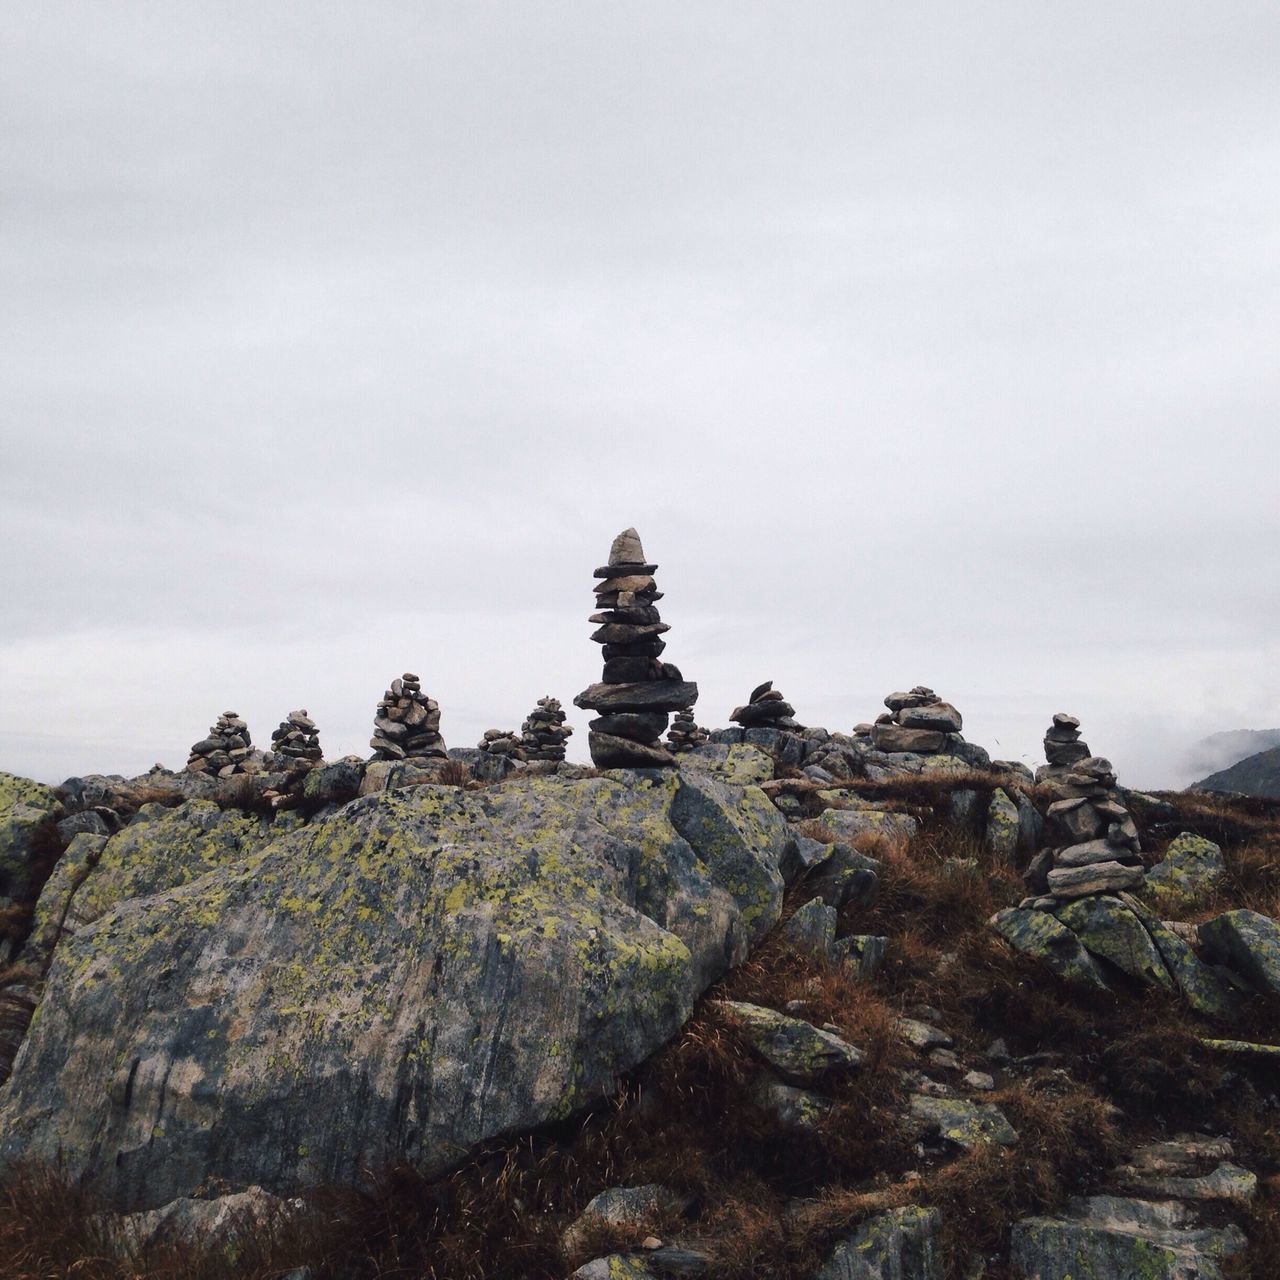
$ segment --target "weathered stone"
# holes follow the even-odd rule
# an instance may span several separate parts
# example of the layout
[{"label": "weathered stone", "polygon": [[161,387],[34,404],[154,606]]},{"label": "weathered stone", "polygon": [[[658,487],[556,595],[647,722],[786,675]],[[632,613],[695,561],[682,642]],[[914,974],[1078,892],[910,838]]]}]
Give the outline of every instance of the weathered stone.
[{"label": "weathered stone", "polygon": [[785,1077],[804,1083],[814,1081],[831,1070],[857,1068],[865,1059],[864,1052],[834,1034],[804,1021],[758,1005],[738,1001],[720,1000],[714,1004],[742,1027],[753,1048],[768,1064]]},{"label": "weathered stone", "polygon": [[803,950],[825,957],[831,953],[837,922],[837,913],[835,908],[828,906],[819,898],[813,898],[798,908],[782,928],[782,934],[793,944]]},{"label": "weathered stone", "polygon": [[962,716],[954,706],[945,702],[934,702],[915,706],[905,707],[897,713],[896,722],[904,728],[922,730],[933,730],[945,733],[959,733],[963,726]]},{"label": "weathered stone", "polygon": [[1140,920],[1123,902],[1109,895],[1099,895],[1075,900],[1053,910],[1054,916],[1072,930],[1091,954],[1106,960],[1139,981],[1173,990],[1175,985],[1154,942]]},{"label": "weathered stone", "polygon": [[807,887],[831,907],[838,909],[852,903],[861,906],[872,906],[877,899],[879,890],[879,861],[836,841],[830,855],[808,878]]},{"label": "weathered stone", "polygon": [[1187,1210],[1175,1202],[1152,1203],[1103,1195],[1073,1202],[1068,1214],[1028,1218],[1014,1225],[1011,1237],[1011,1261],[1016,1274],[1029,1280],[1065,1280],[1069,1277],[1122,1277],[1145,1280],[1224,1280],[1220,1260],[1241,1251],[1247,1242],[1238,1228],[1189,1228]]},{"label": "weathered stone", "polygon": [[952,1045],[953,1040],[950,1035],[925,1021],[906,1017],[897,1018],[896,1028],[901,1039],[922,1051],[940,1047],[945,1048]]},{"label": "weathered stone", "polygon": [[944,1273],[942,1245],[940,1239],[942,1220],[938,1209],[905,1206],[870,1218],[837,1244],[814,1280],[942,1280]]},{"label": "weathered stone", "polygon": [[868,834],[881,835],[892,840],[906,842],[914,838],[919,828],[919,822],[910,815],[875,809],[826,809],[821,815],[821,820],[840,840],[851,840]]},{"label": "weathered stone", "polygon": [[676,764],[676,757],[656,743],[647,743],[624,737],[596,732],[590,732],[588,738],[592,759],[597,768],[606,769],[659,768]]},{"label": "weathered stone", "polygon": [[721,780],[739,785],[757,785],[772,779],[775,771],[774,763],[771,757],[756,747],[748,744],[712,744],[708,743],[679,754],[680,767],[707,772]]},{"label": "weathered stone", "polygon": [[1075,798],[1054,802],[1047,810],[1046,819],[1052,838],[1064,844],[1078,844],[1096,840],[1105,833],[1107,820],[1087,798]]},{"label": "weathered stone", "polygon": [[54,1160],[117,1209],[136,1210],[163,1204],[215,1180],[286,1194],[322,1183],[359,1185],[395,1163],[434,1173],[450,1167],[478,1142],[559,1118],[615,1087],[616,1078],[667,1041],[691,1012],[696,997],[775,923],[780,908],[785,824],[761,791],[669,771],[572,781],[539,775],[478,792],[429,785],[370,797],[176,889],[122,903],[58,946],[42,1002],[0,1109],[0,1159]]},{"label": "weathered stone", "polygon": [[995,914],[989,923],[998,934],[1017,949],[1042,961],[1061,978],[1069,983],[1101,990],[1108,989],[1099,967],[1070,929],[1045,911],[1010,908]]},{"label": "weathered stone", "polygon": [[697,701],[698,689],[696,683],[679,681],[653,681],[627,684],[594,683],[573,699],[577,707],[609,713],[626,711],[641,712],[671,712],[681,710]]},{"label": "weathered stone", "polygon": [[762,1071],[752,1084],[751,1096],[754,1104],[770,1115],[779,1127],[793,1131],[815,1133],[820,1131],[832,1108],[832,1101],[812,1092],[784,1084]]},{"label": "weathered stone", "polygon": [[984,851],[988,857],[997,862],[1009,865],[1014,863],[1018,852],[1020,824],[1018,809],[1003,789],[997,787],[992,794],[987,813],[986,825],[983,840]]},{"label": "weathered stone", "polygon": [[933,753],[942,751],[946,744],[946,734],[940,731],[908,728],[895,724],[875,724],[871,732],[872,745],[876,750],[888,753]]},{"label": "weathered stone", "polygon": [[1258,990],[1273,995],[1280,995],[1280,923],[1257,912],[1241,909],[1226,912],[1200,925],[1200,938],[1211,955],[1222,960]]},{"label": "weathered stone", "polygon": [[1206,839],[1184,831],[1172,841],[1162,861],[1148,870],[1145,878],[1146,886],[1158,894],[1177,894],[1189,897],[1215,886],[1225,873],[1225,863],[1219,846]]},{"label": "weathered stone", "polygon": [[944,1140],[966,1150],[992,1144],[1011,1146],[1018,1142],[1018,1135],[1005,1116],[993,1104],[975,1103],[965,1099],[914,1094],[910,1101],[910,1119],[924,1133],[935,1133]]},{"label": "weathered stone", "polygon": [[591,732],[629,738],[640,742],[657,743],[667,726],[668,716],[666,712],[618,712],[591,719],[588,726]]},{"label": "weathered stone", "polygon": [[1058,867],[1048,872],[1046,879],[1049,891],[1053,896],[1064,899],[1083,896],[1100,892],[1115,892],[1134,888],[1143,882],[1143,871],[1141,867],[1126,866],[1116,861],[1106,861],[1087,866],[1073,867]]},{"label": "weathered stone", "polygon": [[1251,1172],[1230,1162],[1222,1162],[1206,1174],[1182,1176],[1157,1173],[1129,1166],[1116,1169],[1116,1183],[1127,1191],[1144,1196],[1168,1199],[1231,1203],[1242,1206],[1248,1205],[1257,1194],[1257,1177]]},{"label": "weathered stone", "polygon": [[658,1280],[657,1274],[646,1265],[645,1255],[634,1253],[617,1253],[594,1259],[571,1273],[570,1280]]},{"label": "weathered stone", "polygon": [[875,935],[851,935],[842,939],[837,939],[832,948],[832,955],[838,959],[843,959],[846,965],[862,976],[868,976],[880,968],[887,952],[888,941],[886,937]]},{"label": "weathered stone", "polygon": [[1240,994],[1214,969],[1201,960],[1190,945],[1165,923],[1156,918],[1139,900],[1125,893],[1121,898],[1143,925],[1152,940],[1183,998],[1195,1012],[1208,1017],[1232,1018],[1238,1010],[1241,1002]]},{"label": "weathered stone", "polygon": [[57,821],[63,816],[62,806],[51,788],[19,776],[0,772],[0,896],[28,903],[39,893],[41,863],[58,849]]},{"label": "weathered stone", "polygon": [[579,1248],[590,1228],[601,1225],[628,1229],[641,1238],[657,1227],[664,1216],[681,1212],[688,1203],[687,1197],[659,1184],[646,1184],[641,1186],[607,1188],[591,1199],[582,1212],[564,1232],[562,1238],[565,1250],[571,1252]]}]

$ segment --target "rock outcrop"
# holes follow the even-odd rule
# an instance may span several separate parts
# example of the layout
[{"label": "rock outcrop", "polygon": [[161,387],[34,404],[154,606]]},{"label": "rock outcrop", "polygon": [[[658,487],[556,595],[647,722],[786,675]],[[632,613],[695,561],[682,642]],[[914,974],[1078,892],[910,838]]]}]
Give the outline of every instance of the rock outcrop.
[{"label": "rock outcrop", "polygon": [[692,707],[698,696],[697,684],[685,681],[677,667],[659,660],[666,644],[661,637],[668,630],[655,605],[662,595],[653,576],[658,566],[646,562],[637,530],[628,528],[614,539],[607,564],[594,570],[598,611],[589,620],[600,625],[591,638],[604,647],[603,679],[575,697],[575,705],[602,713],[589,723],[589,748],[593,762],[600,768],[661,767],[674,765],[675,757],[660,744],[671,712]]},{"label": "rock outcrop", "polygon": [[358,1184],[393,1163],[436,1172],[457,1163],[476,1142],[555,1119],[613,1088],[617,1076],[662,1045],[687,1018],[700,991],[738,961],[779,916],[786,825],[761,790],[728,786],[700,773],[673,770],[575,780],[532,774],[477,793],[431,785],[370,796],[176,888],[119,903],[58,943],[41,1003],[0,1108],[0,1161],[55,1159],[118,1210],[152,1209],[214,1182],[286,1195],[318,1183]]}]

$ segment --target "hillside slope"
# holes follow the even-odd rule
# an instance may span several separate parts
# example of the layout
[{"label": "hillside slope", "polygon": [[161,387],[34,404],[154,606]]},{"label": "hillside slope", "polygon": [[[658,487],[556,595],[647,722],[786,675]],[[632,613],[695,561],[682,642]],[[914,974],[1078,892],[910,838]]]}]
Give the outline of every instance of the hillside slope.
[{"label": "hillside slope", "polygon": [[1210,775],[1194,785],[1193,790],[1205,791],[1228,792],[1280,800],[1280,746],[1254,754],[1225,769]]}]

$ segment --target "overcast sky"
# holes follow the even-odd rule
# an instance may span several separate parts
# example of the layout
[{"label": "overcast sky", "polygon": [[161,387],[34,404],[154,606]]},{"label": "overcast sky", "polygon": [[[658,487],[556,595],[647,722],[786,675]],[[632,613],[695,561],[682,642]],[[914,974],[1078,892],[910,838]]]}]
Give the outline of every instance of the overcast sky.
[{"label": "overcast sky", "polygon": [[1089,744],[1134,785],[1175,785],[1185,749],[1209,731],[1280,726],[1280,6],[1265,2],[727,3],[125,3],[8,2],[0,10],[0,539],[0,768],[55,781],[76,772],[178,767],[221,709],[245,714],[260,743],[289,708],[310,709],[328,756],[367,751],[374,704],[393,675],[413,669],[442,705],[446,742],[471,746],[486,727],[512,727],[548,691],[565,700],[584,757],[587,716],[568,704],[599,672],[590,578],[616,531],[634,523],[659,569],[670,659],[701,685],[698,720],[717,727],[757,682],[772,677],[807,723],[845,729],[876,714],[887,691],[926,682],[962,709],[969,739],[1034,765],[1052,712],[1079,714]]}]

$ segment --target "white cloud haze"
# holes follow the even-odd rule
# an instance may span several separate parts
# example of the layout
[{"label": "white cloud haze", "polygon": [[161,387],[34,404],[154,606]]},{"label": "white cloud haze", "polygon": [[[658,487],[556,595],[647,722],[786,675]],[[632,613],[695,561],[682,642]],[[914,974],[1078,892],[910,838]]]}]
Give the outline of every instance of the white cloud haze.
[{"label": "white cloud haze", "polygon": [[[1033,763],[1051,712],[1069,709],[1130,784],[1175,785],[1184,750],[1205,732],[1280,725],[1280,434],[1280,78],[1280,12],[1272,3],[682,3],[8,4],[0,16],[0,535],[0,767],[55,781],[75,772],[177,767],[222,708],[241,711],[260,742],[292,706],[314,713],[327,754],[366,753],[374,704],[391,676],[414,669],[441,704],[447,743],[472,746],[486,727],[514,727],[544,692],[568,700],[599,674],[589,575],[620,528],[635,523],[659,569],[671,659],[702,686],[699,721],[718,726],[755,683],[772,676],[806,722],[844,729],[875,714],[889,689],[928,682],[965,712],[967,738]],[[585,713],[572,712],[574,755],[585,756]]]}]

